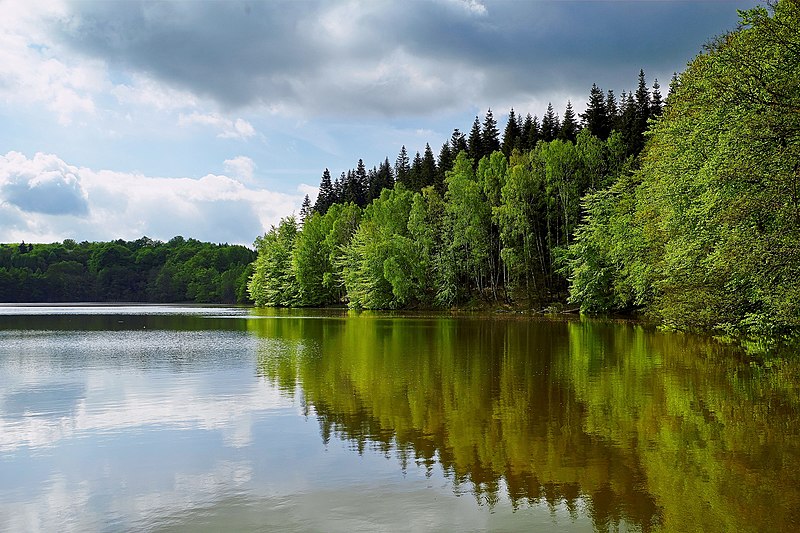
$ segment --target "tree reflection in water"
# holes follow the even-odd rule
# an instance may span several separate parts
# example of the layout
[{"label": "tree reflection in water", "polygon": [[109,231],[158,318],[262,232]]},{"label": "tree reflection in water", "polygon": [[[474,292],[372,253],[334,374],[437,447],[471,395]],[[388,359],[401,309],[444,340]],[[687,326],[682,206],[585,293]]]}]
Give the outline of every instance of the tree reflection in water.
[{"label": "tree reflection in water", "polygon": [[778,360],[768,365],[749,364],[742,355],[709,339],[650,331],[640,326],[615,322],[524,320],[480,318],[413,318],[363,314],[355,316],[321,316],[249,321],[250,328],[262,338],[258,372],[288,395],[302,395],[302,402],[319,420],[321,436],[327,442],[333,435],[350,442],[359,454],[368,449],[396,456],[402,469],[415,462],[430,471],[438,462],[458,493],[471,493],[481,505],[493,506],[504,490],[514,506],[563,504],[574,514],[584,506],[598,531],[617,529],[623,521],[644,530],[779,531],[795,529],[800,522],[800,425],[798,417],[797,362]]}]

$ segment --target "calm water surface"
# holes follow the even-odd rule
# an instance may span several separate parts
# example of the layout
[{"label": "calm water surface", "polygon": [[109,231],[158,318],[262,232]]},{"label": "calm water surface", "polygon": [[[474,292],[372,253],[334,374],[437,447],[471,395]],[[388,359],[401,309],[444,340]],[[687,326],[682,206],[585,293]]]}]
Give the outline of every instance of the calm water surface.
[{"label": "calm water surface", "polygon": [[5,531],[360,531],[800,531],[800,402],[798,362],[781,360],[753,363],[731,349],[697,337],[654,332],[629,323],[477,317],[406,317],[362,313],[142,306],[0,307],[0,530]]}]

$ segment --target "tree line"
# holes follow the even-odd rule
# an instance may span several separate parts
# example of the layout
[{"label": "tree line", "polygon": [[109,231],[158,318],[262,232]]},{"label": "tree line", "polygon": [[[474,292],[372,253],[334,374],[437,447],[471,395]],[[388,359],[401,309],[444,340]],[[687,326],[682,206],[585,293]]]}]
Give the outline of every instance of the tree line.
[{"label": "tree line", "polygon": [[323,174],[318,197],[313,207],[307,199],[298,219],[290,216],[255,241],[259,254],[249,289],[257,305],[313,306],[345,303],[354,308],[449,307],[484,301],[539,305],[566,298],[567,284],[556,259],[565,254],[581,216],[580,198],[589,191],[606,186],[634,164],[650,116],[659,116],[663,106],[657,80],[651,92],[647,87],[644,72],[640,71],[638,92],[624,93],[619,107],[612,90],[604,94],[595,84],[580,128],[570,102],[561,120],[550,104],[542,120],[528,115],[522,120],[511,109],[502,139],[490,109],[482,122],[476,117],[468,136],[456,129],[435,158],[429,144],[410,161],[404,145],[392,167],[388,159],[367,172],[363,160],[332,182],[328,169]]},{"label": "tree line", "polygon": [[244,246],[206,243],[178,236],[165,243],[145,237],[134,241],[80,242],[68,239],[61,243],[45,244],[0,244],[0,302],[179,302],[212,303],[250,303],[246,288],[256,253]]},{"label": "tree line", "polygon": [[519,118],[512,110],[501,138],[490,109],[466,136],[456,129],[435,158],[429,145],[411,160],[404,146],[392,167],[388,159],[367,171],[363,162],[333,181],[326,169],[315,205],[306,200],[299,219],[287,217],[256,241],[258,256],[248,288],[257,305],[307,306],[345,303],[355,308],[452,307],[483,300],[531,307],[566,301],[586,312],[645,312],[670,327],[740,334],[781,334],[796,328],[800,314],[800,56],[800,6],[788,0],[743,12],[740,28],[712,41],[681,75],[674,76],[664,102],[657,81],[649,89],[640,70],[637,90],[616,96],[593,85],[585,111],[577,118],[570,102],[560,119],[549,105],[545,116]]}]

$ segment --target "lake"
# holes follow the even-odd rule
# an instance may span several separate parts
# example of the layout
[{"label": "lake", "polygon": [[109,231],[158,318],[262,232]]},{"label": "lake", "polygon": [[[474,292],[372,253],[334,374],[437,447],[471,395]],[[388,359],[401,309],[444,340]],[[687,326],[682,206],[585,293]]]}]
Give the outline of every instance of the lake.
[{"label": "lake", "polygon": [[670,531],[800,531],[800,364],[793,360],[752,361],[734,349],[702,337],[659,332],[629,322],[508,316],[419,316],[329,311],[167,306],[0,306],[0,530],[5,531]]}]

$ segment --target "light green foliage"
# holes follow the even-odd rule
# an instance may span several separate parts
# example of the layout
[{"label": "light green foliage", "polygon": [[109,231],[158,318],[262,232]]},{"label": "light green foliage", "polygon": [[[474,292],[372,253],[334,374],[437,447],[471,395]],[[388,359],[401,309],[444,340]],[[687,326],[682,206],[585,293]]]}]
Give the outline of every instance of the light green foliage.
[{"label": "light green foliage", "polygon": [[292,261],[292,253],[297,231],[297,225],[294,217],[290,216],[281,220],[277,228],[273,226],[266,234],[257,238],[255,244],[258,256],[254,264],[254,271],[248,285],[248,289],[251,299],[259,306],[290,306],[300,303],[300,296]]},{"label": "light green foliage", "polygon": [[572,297],[588,310],[603,310],[638,303],[668,326],[683,329],[714,329],[728,333],[760,335],[784,332],[800,323],[800,175],[800,25],[800,5],[785,0],[775,4],[772,13],[763,7],[742,13],[742,28],[717,40],[690,64],[669,98],[663,116],[653,124],[637,176],[606,192],[585,199],[588,215],[585,227],[579,231],[574,252]]},{"label": "light green foliage", "polygon": [[335,292],[333,287],[324,283],[325,275],[332,274],[333,270],[330,245],[327,239],[332,230],[333,222],[338,218],[336,212],[342,208],[337,204],[333,204],[340,209],[332,208],[324,215],[315,212],[306,218],[301,231],[296,237],[292,256],[293,267],[299,290],[299,299],[302,305],[316,306],[335,301]]},{"label": "light green foliage", "polygon": [[508,270],[510,287],[516,298],[539,301],[543,297],[549,276],[550,262],[547,244],[545,181],[545,173],[541,160],[532,153],[512,156],[504,185],[501,191],[502,200],[499,206],[494,208],[493,215],[499,226],[502,245],[502,259]]},{"label": "light green foliage", "polygon": [[490,243],[491,217],[490,206],[485,196],[483,184],[476,176],[473,170],[473,163],[463,151],[456,158],[453,169],[446,176],[446,245],[451,256],[448,265],[453,271],[447,275],[448,285],[441,288],[440,303],[447,305],[455,303],[464,296],[459,289],[463,287],[476,288],[480,293],[485,288],[490,269],[491,241]]},{"label": "light green foliage", "polygon": [[443,248],[445,205],[444,200],[433,187],[426,187],[418,194],[414,195],[411,209],[409,214],[408,227],[409,235],[415,245],[418,262],[415,267],[417,271],[416,275],[420,282],[418,297],[422,305],[431,306],[435,304],[437,287],[443,285],[441,281],[445,271],[445,263],[448,257]]},{"label": "light green foliage", "polygon": [[478,164],[477,175],[478,181],[483,184],[484,195],[489,203],[490,210],[491,226],[489,232],[489,274],[488,281],[494,300],[498,299],[498,291],[502,283],[507,276],[501,258],[502,249],[499,226],[495,217],[491,216],[491,211],[502,204],[502,189],[505,184],[508,167],[508,160],[502,152],[496,150],[488,157],[483,157]]},{"label": "light green foliage", "polygon": [[377,309],[398,308],[416,301],[420,286],[418,248],[409,237],[408,221],[414,194],[400,184],[392,190],[384,188],[380,197],[367,207],[360,225],[346,249],[343,264],[343,275],[350,306],[356,308]]}]

